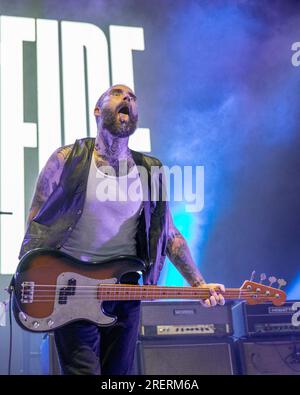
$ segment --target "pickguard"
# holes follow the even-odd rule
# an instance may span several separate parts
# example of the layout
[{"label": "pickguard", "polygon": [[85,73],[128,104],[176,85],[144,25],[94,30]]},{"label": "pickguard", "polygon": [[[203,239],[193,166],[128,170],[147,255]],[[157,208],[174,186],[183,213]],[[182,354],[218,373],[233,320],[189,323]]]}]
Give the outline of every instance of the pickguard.
[{"label": "pickguard", "polygon": [[[52,330],[61,326],[69,322],[82,319],[90,321],[102,326],[108,326],[116,322],[117,318],[106,314],[102,308],[102,300],[97,299],[97,293],[98,285],[103,284],[113,284],[117,283],[117,278],[101,279],[92,279],[82,275],[72,272],[63,272],[57,278],[55,301],[53,311],[50,315],[44,318],[35,318],[21,312],[19,314],[19,318],[23,325],[30,330],[42,332]],[[65,303],[62,303],[62,289],[68,289],[70,280],[75,280],[76,284],[75,291],[71,294],[67,294]],[[34,300],[36,291],[34,289],[33,296],[33,304]],[[81,285],[85,287],[81,289]],[[92,287],[90,289],[86,287]]]}]

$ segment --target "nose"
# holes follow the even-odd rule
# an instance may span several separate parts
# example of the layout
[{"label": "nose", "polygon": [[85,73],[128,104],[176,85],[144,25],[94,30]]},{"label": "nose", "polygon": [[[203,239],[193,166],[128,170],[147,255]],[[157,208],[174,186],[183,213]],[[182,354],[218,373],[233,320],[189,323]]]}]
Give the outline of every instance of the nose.
[{"label": "nose", "polygon": [[131,99],[128,93],[124,93],[123,101],[124,100],[125,100],[129,102],[130,102]]}]

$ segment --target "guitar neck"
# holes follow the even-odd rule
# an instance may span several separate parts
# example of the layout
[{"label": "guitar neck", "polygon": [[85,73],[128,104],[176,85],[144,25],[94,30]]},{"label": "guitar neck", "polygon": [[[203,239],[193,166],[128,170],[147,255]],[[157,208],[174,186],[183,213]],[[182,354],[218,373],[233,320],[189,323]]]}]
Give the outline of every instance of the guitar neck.
[{"label": "guitar neck", "polygon": [[[195,299],[197,300],[209,298],[210,294],[209,288],[181,287],[157,286],[146,285],[146,286],[137,285],[115,284],[114,285],[108,284],[101,284],[98,288],[97,298],[100,300],[143,300],[166,299]],[[245,292],[249,298],[250,292],[236,288],[226,288],[226,299],[244,299],[243,295]]]}]

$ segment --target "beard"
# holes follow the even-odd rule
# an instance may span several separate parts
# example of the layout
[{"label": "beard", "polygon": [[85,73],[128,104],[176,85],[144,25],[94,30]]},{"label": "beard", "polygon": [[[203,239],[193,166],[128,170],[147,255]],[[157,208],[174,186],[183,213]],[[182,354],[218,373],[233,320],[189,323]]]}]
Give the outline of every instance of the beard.
[{"label": "beard", "polygon": [[118,115],[114,112],[108,108],[103,108],[101,116],[101,127],[108,130],[113,136],[124,138],[124,137],[128,137],[133,134],[137,127],[138,116],[134,116],[129,113],[128,122],[122,122],[118,119]]}]

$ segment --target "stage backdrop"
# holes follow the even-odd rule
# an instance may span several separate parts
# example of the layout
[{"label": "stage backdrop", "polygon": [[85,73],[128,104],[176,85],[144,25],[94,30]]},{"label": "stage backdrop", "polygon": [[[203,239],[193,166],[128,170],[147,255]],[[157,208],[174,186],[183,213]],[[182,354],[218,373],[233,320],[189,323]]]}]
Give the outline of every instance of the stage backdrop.
[{"label": "stage backdrop", "polygon": [[[164,164],[171,166],[204,166],[204,205],[199,212],[188,212],[186,202],[170,202],[176,225],[188,240],[194,257],[207,281],[224,283],[228,286],[239,286],[252,272],[272,274],[289,282],[289,297],[300,298],[300,201],[300,117],[299,94],[300,71],[298,51],[300,47],[300,4],[296,1],[266,1],[136,0],[58,0],[22,1],[0,0],[1,146],[1,210],[14,212],[12,216],[1,216],[1,274],[8,274],[14,271],[35,181],[48,156],[60,145],[71,143],[77,138],[96,135],[96,128],[92,113],[97,98],[111,83],[129,84],[136,91],[140,113],[139,128],[130,144],[134,148],[160,158]],[[161,284],[180,285],[186,284],[175,268],[168,261],[161,278]]]}]

